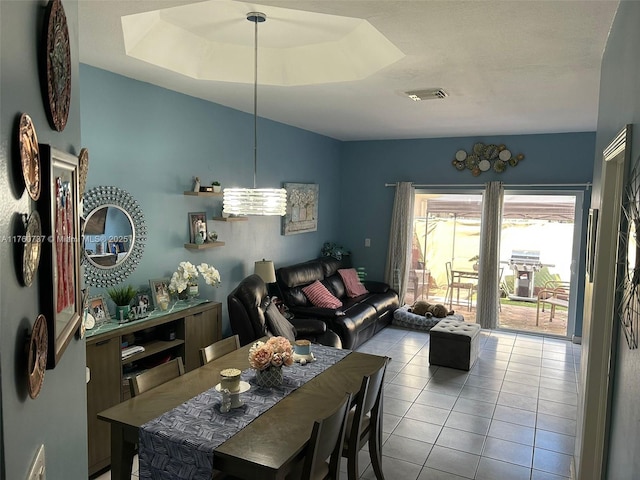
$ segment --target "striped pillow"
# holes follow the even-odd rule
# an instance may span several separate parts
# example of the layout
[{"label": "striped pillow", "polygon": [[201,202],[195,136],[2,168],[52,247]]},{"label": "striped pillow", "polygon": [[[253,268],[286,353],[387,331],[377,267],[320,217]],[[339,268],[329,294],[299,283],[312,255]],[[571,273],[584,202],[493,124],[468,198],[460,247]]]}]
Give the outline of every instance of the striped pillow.
[{"label": "striped pillow", "polygon": [[320,281],[316,280],[316,281],[302,289],[303,292],[312,304],[317,307],[330,308],[337,308],[342,307],[342,302],[331,293]]},{"label": "striped pillow", "polygon": [[342,279],[349,297],[352,298],[368,293],[367,289],[364,286],[360,281],[356,271],[353,267],[350,269],[339,269],[338,272]]}]

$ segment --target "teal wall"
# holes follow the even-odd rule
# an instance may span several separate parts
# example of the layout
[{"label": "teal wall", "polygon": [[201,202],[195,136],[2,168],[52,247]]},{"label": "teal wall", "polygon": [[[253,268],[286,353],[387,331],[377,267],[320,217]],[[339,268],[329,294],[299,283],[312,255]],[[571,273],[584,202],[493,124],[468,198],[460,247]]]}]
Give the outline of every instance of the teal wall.
[{"label": "teal wall", "polygon": [[[635,1],[622,1],[612,26],[603,58],[600,89],[599,115],[597,131],[596,152],[601,152],[626,124],[633,124],[631,155],[632,162],[636,162],[640,154],[640,99],[638,92],[640,81],[640,59],[638,55],[637,47],[640,43],[640,3]],[[613,371],[610,431],[610,444],[608,450],[608,462],[605,478],[612,479],[637,478],[640,467],[640,401],[640,349],[630,350],[627,345],[617,321],[614,347],[615,365]],[[602,153],[595,155],[594,177],[598,183],[601,176]],[[594,193],[594,205],[599,204],[599,189],[597,184]]]},{"label": "teal wall", "polygon": [[[382,278],[384,274],[389,231],[395,190],[384,185],[401,181],[411,181],[417,184],[440,185],[465,185],[478,186],[490,181],[503,181],[505,186],[521,184],[571,184],[591,182],[595,141],[595,134],[591,132],[581,133],[446,138],[430,139],[348,142],[342,145],[342,175],[349,180],[342,190],[342,204],[349,207],[342,210],[342,223],[344,227],[341,240],[353,253],[353,260],[356,265],[366,266],[370,278]],[[504,144],[513,152],[525,154],[525,159],[514,168],[508,168],[504,173],[499,174],[491,170],[474,178],[468,170],[460,172],[452,166],[451,162],[459,148],[469,151],[476,142]],[[584,244],[574,255],[580,262],[577,279],[584,278]],[[577,308],[575,331],[568,334],[582,335],[582,308]],[[576,206],[583,209],[583,220],[588,213],[590,192],[586,192],[584,205]],[[577,304],[582,305],[584,291],[582,284],[577,295]],[[371,238],[371,247],[364,247],[364,238]],[[580,238],[586,238],[583,230]]]},{"label": "teal wall", "polygon": [[[336,140],[261,118],[258,123],[258,187],[281,187],[283,182],[319,183],[318,228],[316,232],[286,236],[280,235],[281,217],[252,217],[246,222],[208,222],[208,229],[217,231],[220,241],[227,242],[224,247],[193,252],[182,247],[189,239],[187,212],[206,211],[208,218],[221,214],[221,199],[184,196],[183,191],[192,189],[192,178],[197,175],[204,186],[217,179],[225,186],[251,187],[253,183],[253,119],[252,115],[134,80],[85,65],[80,65],[81,93],[82,146],[88,148],[90,160],[87,188],[99,185],[114,185],[131,193],[139,202],[144,212],[148,229],[147,245],[140,265],[127,281],[137,287],[148,287],[148,279],[169,277],[181,261],[212,263],[221,273],[222,285],[214,289],[201,282],[201,296],[223,303],[224,333],[229,333],[226,296],[242,278],[253,272],[254,262],[264,258],[274,260],[276,267],[317,257],[324,242],[336,239],[339,235],[340,189],[342,176],[339,159],[340,143]],[[96,289],[92,289],[92,294],[101,293]]]},{"label": "teal wall", "polygon": [[43,277],[43,265],[39,270],[31,287],[21,286],[21,265],[22,245],[6,240],[19,232],[20,215],[32,212],[36,206],[26,192],[22,178],[16,128],[20,116],[24,111],[31,116],[40,143],[50,144],[60,150],[77,155],[80,149],[80,94],[78,68],[78,1],[65,0],[64,4],[70,35],[72,62],[72,81],[70,113],[64,132],[57,132],[49,126],[41,93],[38,59],[41,52],[41,33],[47,1],[0,1],[0,240],[0,344],[2,447],[0,462],[0,478],[11,480],[25,479],[32,461],[40,445],[45,444],[47,479],[54,480],[86,478],[87,460],[85,357],[85,341],[73,338],[55,369],[46,371],[40,395],[35,400],[29,397],[27,389],[27,359],[25,351],[26,336],[40,311],[38,307],[39,290],[50,291],[51,281]]}]

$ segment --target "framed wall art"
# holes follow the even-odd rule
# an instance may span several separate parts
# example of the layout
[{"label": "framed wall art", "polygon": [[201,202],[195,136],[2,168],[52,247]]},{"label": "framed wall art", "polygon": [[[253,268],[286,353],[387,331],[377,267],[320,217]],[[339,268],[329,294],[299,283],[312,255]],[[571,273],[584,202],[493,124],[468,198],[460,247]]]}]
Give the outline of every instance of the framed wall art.
[{"label": "framed wall art", "polygon": [[40,292],[41,308],[48,322],[49,346],[47,368],[54,368],[59,361],[81,322],[82,304],[82,293],[80,287],[80,248],[79,235],[78,158],[44,144],[40,144],[42,162],[43,190],[38,203],[38,208],[41,217],[43,241],[41,256],[41,267]]},{"label": "framed wall art", "polygon": [[317,231],[319,188],[318,184],[288,183],[284,183],[284,187],[287,192],[287,199],[286,214],[282,218],[282,235],[289,235]]}]

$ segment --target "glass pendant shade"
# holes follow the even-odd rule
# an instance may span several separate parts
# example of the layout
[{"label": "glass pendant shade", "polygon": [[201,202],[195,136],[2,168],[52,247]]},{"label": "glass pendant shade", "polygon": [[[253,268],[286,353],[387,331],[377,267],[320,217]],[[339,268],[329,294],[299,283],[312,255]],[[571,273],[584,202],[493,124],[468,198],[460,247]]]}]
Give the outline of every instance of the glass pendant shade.
[{"label": "glass pendant shade", "polygon": [[234,215],[276,215],[283,216],[286,212],[286,189],[252,188],[225,188],[223,199],[223,212]]},{"label": "glass pendant shade", "polygon": [[286,189],[265,188],[261,189],[256,188],[257,166],[257,87],[258,83],[257,76],[258,68],[257,64],[258,54],[258,24],[266,21],[266,14],[259,12],[249,12],[246,19],[254,23],[255,46],[254,51],[254,113],[253,117],[254,123],[254,175],[253,188],[225,188],[223,192],[223,213],[246,216],[253,215],[273,215],[284,216],[286,212]]}]

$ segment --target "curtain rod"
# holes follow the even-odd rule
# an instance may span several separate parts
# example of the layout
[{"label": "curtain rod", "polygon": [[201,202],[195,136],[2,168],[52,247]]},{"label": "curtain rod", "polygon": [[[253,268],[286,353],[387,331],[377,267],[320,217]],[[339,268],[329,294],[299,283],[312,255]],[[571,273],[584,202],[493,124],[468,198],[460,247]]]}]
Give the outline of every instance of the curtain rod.
[{"label": "curtain rod", "polygon": [[[555,184],[505,184],[505,188],[514,187],[529,187],[562,188],[573,188],[577,187],[589,190],[593,185],[589,182],[585,183],[577,183]],[[477,188],[484,188],[484,184],[413,184],[414,188]],[[385,187],[395,187],[396,183],[385,183]]]}]

